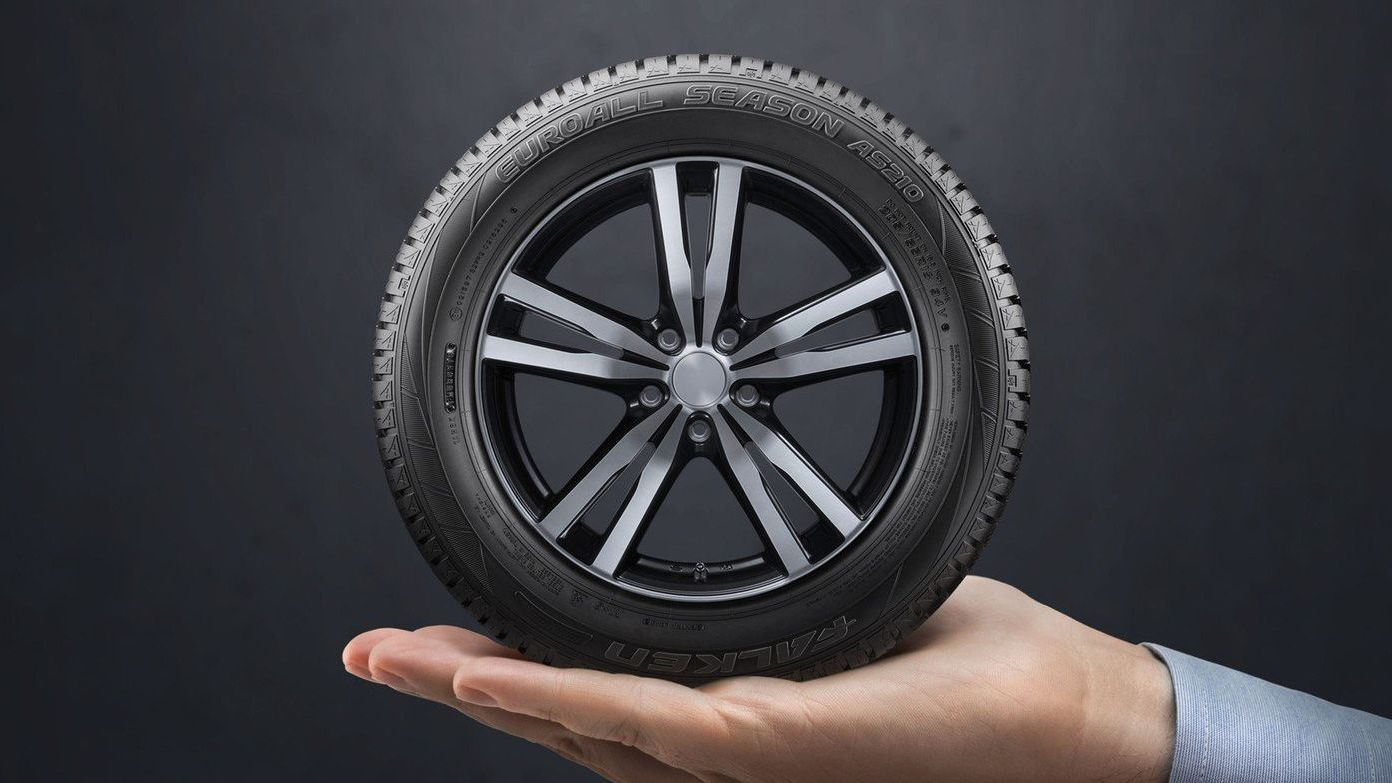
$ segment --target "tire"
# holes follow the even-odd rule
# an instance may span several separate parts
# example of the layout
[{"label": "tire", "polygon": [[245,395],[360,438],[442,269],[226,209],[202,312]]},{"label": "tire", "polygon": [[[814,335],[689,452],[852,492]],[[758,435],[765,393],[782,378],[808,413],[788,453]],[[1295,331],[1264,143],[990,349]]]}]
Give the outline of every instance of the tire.
[{"label": "tire", "polygon": [[[499,640],[544,663],[640,673],[691,683],[748,674],[804,679],[848,669],[881,656],[936,609],[966,574],[995,529],[1019,466],[1030,394],[1027,336],[1015,281],[991,225],[954,170],[901,120],[838,83],[777,62],[721,55],[678,55],[623,63],[568,82],[523,105],[475,143],[429,195],[393,262],[377,321],[372,373],[376,431],[389,485],[412,538],[448,590]],[[576,340],[610,329],[605,348],[538,353],[523,333],[539,314],[572,307],[533,284],[558,268],[584,226],[602,224],[631,197],[649,200],[658,265],[658,313],[621,314],[575,295],[588,309],[561,318]],[[772,323],[806,341],[823,334],[831,294],[803,302],[805,329],[787,325],[797,305],[757,319],[742,312],[746,270],[757,267],[745,232],[762,209],[814,234],[854,280],[841,286],[838,307],[877,284],[867,314],[826,323],[862,323],[873,335],[813,349],[753,346]],[[772,410],[794,384],[858,371],[878,407],[867,458],[851,480],[834,480],[802,451]],[[670,475],[678,463],[724,483],[746,517],[757,554],[718,563],[659,557],[644,549],[681,477]],[[566,480],[541,477],[543,457],[525,451],[532,438],[600,421],[565,402],[523,415],[523,377],[554,375],[615,388],[623,422]],[[700,514],[707,492],[669,512],[693,525],[736,531],[725,514]],[[820,438],[860,413],[821,409]],[[704,548],[737,544],[662,522]],[[672,204],[688,204],[681,234],[662,231]],[[709,195],[711,228],[702,235],[691,200]],[[613,520],[584,522],[601,504],[614,494]],[[806,528],[793,523],[793,506],[812,510]],[[606,272],[605,287],[623,289],[628,277]],[[681,264],[681,254],[708,254],[707,265]],[[680,347],[663,350],[664,331],[676,332]],[[801,273],[781,278],[789,289],[803,282]],[[716,262],[729,246],[729,275]]]}]

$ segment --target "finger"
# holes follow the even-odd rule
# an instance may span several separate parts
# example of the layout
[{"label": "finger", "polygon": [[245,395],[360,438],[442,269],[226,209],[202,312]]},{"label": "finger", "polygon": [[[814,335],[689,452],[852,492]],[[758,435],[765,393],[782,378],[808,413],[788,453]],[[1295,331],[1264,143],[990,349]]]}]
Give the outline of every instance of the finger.
[{"label": "finger", "polygon": [[654,781],[658,783],[691,783],[697,780],[694,776],[664,764],[636,749],[622,745],[579,735],[555,723],[530,716],[511,712],[498,708],[491,708],[461,703],[457,709],[482,724],[545,747],[563,757],[583,765],[612,780],[621,781]]},{"label": "finger", "polygon": [[345,651],[345,665],[353,665],[375,680],[402,692],[433,700],[455,708],[483,724],[544,746],[560,755],[616,780],[653,781],[690,781],[694,778],[662,763],[636,749],[579,735],[558,724],[531,716],[463,703],[454,697],[451,683],[458,668],[484,657],[520,657],[517,653],[473,632],[450,626],[432,626],[409,632],[393,629],[381,629],[361,635]]},{"label": "finger", "polygon": [[691,688],[660,680],[579,669],[558,669],[527,661],[485,658],[460,669],[454,680],[454,691],[461,700],[553,721],[581,735],[637,748],[671,764],[720,740],[724,722],[714,699]]},{"label": "finger", "polygon": [[368,657],[368,668],[373,678],[413,694],[451,706],[459,704],[452,687],[456,670],[469,662],[487,656],[516,657],[516,653],[480,635],[460,628],[445,626],[432,626],[410,633],[401,633],[383,637],[371,650]]},{"label": "finger", "polygon": [[414,634],[442,640],[456,646],[462,650],[480,655],[489,655],[520,658],[522,654],[516,650],[501,644],[481,634],[455,626],[443,625],[421,627]]},{"label": "finger", "polygon": [[360,634],[350,641],[345,647],[341,655],[342,661],[345,669],[356,676],[368,680],[372,680],[368,665],[368,661],[371,650],[381,641],[394,635],[408,633],[404,630],[392,628],[380,628]]}]

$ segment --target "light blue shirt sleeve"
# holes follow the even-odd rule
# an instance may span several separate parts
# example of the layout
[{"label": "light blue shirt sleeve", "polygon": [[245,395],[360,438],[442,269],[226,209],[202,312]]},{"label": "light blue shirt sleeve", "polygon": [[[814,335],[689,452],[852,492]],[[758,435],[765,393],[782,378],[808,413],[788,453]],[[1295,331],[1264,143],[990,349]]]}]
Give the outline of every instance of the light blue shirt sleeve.
[{"label": "light blue shirt sleeve", "polygon": [[1173,682],[1177,712],[1176,739],[1170,783],[1340,783],[1355,781],[1392,783],[1392,720],[1338,705],[1157,645],[1144,645],[1167,665]]}]

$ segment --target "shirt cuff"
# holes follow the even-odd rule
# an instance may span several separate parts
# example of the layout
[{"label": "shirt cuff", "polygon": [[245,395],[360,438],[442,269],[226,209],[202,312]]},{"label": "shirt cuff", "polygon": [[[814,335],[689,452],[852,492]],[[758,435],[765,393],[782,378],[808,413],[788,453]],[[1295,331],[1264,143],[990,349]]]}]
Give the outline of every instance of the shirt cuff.
[{"label": "shirt cuff", "polygon": [[1174,687],[1177,723],[1170,783],[1276,783],[1295,782],[1392,781],[1392,721],[1338,705],[1154,644],[1143,645],[1167,665]]}]

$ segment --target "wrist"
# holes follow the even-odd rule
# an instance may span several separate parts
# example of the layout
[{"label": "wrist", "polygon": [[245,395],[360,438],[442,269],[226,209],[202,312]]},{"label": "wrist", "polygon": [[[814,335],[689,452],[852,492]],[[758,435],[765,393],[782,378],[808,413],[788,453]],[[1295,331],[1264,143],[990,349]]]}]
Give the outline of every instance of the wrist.
[{"label": "wrist", "polygon": [[1144,648],[1105,636],[1105,643],[1095,656],[1089,656],[1089,689],[1082,720],[1085,748],[1101,780],[1154,781],[1161,783],[1168,780],[1174,745],[1175,715],[1173,688],[1166,665]]}]

